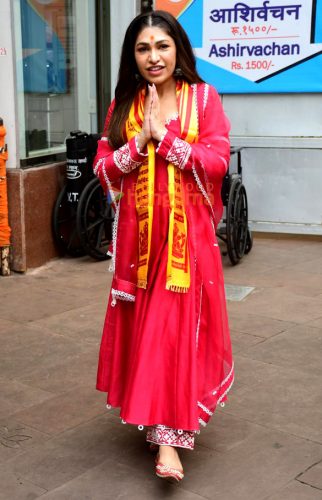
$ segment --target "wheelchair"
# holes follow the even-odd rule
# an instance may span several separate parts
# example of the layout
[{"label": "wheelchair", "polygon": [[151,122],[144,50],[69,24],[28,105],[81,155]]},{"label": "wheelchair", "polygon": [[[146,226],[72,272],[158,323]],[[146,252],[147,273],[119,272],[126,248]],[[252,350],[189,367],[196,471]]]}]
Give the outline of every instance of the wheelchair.
[{"label": "wheelchair", "polygon": [[112,226],[114,218],[114,211],[92,170],[93,160],[96,154],[97,142],[100,137],[98,134],[87,134],[77,130],[71,132],[66,141],[67,150],[66,181],[58,195],[53,211],[52,222],[54,239],[61,253],[76,257],[82,256],[87,254],[97,260],[104,260],[108,258],[107,251],[112,239]]},{"label": "wheelchair", "polygon": [[226,244],[226,251],[222,255],[228,255],[232,265],[238,264],[245,254],[247,254],[251,251],[253,244],[253,237],[250,229],[248,225],[248,207],[246,189],[242,182],[241,148],[231,148],[231,158],[228,170],[223,180],[221,195],[224,208],[224,213],[223,218],[217,229],[217,237]]}]

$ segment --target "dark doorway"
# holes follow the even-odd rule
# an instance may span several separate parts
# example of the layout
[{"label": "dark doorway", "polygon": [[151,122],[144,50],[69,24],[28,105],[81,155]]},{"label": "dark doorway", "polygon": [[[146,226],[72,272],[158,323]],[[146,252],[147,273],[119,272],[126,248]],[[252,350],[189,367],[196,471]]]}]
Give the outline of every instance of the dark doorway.
[{"label": "dark doorway", "polygon": [[108,107],[111,101],[111,69],[110,48],[111,44],[110,37],[110,0],[96,0],[96,46],[97,50],[96,54],[97,58],[97,104],[98,126],[98,131],[103,132],[104,123]]}]

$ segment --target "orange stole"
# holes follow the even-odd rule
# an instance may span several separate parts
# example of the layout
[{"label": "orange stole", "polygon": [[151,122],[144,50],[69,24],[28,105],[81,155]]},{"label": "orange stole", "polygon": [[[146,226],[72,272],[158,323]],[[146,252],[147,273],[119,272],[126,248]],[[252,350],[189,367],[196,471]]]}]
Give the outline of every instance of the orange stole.
[{"label": "orange stole", "polygon": [[[184,196],[181,178],[182,172],[170,162],[168,168],[168,189],[170,205],[170,210],[168,240],[168,254],[166,288],[176,292],[187,292],[190,286],[190,269],[187,234],[187,221],[184,206]],[[139,169],[136,191],[136,208],[138,216],[139,234],[139,251],[137,287],[146,288],[148,276],[148,268],[151,244],[153,216],[155,168],[155,147],[152,140],[147,143],[148,155]],[[191,86],[184,81],[177,89],[177,97],[179,113],[181,124],[181,138],[191,143],[197,140],[198,134],[198,121],[195,97]],[[128,141],[141,131],[144,113],[145,90],[141,90],[133,101],[126,124],[126,133]]]}]

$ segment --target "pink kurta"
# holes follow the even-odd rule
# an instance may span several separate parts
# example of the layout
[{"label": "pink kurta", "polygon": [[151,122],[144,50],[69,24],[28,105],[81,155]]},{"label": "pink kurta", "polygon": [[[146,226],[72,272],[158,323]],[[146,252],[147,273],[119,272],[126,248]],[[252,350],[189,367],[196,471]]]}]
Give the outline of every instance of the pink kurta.
[{"label": "pink kurta", "polygon": [[[198,110],[199,134],[198,143],[191,145],[180,139],[180,118],[176,117],[167,124],[168,132],[157,148],[155,171],[155,196],[151,247],[147,289],[135,288],[136,261],[133,249],[138,250],[135,241],[137,229],[133,207],[129,208],[139,167],[143,158],[133,139],[114,152],[105,139],[100,141],[94,169],[104,188],[111,188],[111,182],[116,183],[124,194],[118,207],[114,235],[114,277],[106,315],[100,351],[97,380],[97,389],[108,393],[107,404],[120,408],[121,418],[128,423],[145,426],[162,425],[175,429],[195,431],[207,423],[217,404],[223,402],[233,382],[234,375],[225,299],[220,250],[216,238],[215,229],[222,212],[220,193],[221,181],[226,171],[229,158],[228,121],[223,112],[218,95],[212,87],[199,83],[193,88]],[[168,253],[168,235],[169,215],[167,166],[169,161],[182,169],[188,229],[191,283],[188,293],[179,293],[166,290],[166,272]]]}]

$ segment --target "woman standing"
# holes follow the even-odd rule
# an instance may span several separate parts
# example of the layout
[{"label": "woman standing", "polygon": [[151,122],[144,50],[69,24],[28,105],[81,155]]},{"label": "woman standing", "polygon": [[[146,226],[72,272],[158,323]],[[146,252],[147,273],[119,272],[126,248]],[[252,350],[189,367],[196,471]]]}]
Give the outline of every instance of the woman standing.
[{"label": "woman standing", "polygon": [[125,35],[115,96],[107,115],[104,134],[99,143],[93,169],[104,189],[108,190],[115,206],[112,259],[114,274],[101,344],[97,381],[97,389],[108,393],[107,406],[120,407],[122,422],[147,428],[147,440],[159,449],[156,461],[156,475],[180,481],[184,476],[177,448],[193,449],[195,433],[207,423],[219,403],[223,403],[233,382],[233,365],[226,309],[220,250],[214,233],[222,214],[221,185],[228,166],[230,148],[228,139],[229,123],[223,111],[219,97],[214,88],[203,82],[196,71],[195,60],[188,37],[176,19],[162,10],[139,15],[132,21]]}]

